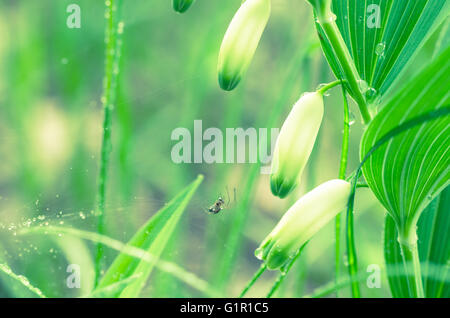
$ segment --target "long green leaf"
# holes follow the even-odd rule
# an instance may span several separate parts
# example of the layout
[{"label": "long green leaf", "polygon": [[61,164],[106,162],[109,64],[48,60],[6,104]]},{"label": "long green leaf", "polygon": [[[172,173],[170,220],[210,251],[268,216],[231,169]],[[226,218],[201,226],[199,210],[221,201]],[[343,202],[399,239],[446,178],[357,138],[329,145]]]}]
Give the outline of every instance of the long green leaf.
[{"label": "long green leaf", "polygon": [[[449,115],[424,123],[397,136],[382,146],[367,160],[362,170],[369,186],[394,219],[399,229],[403,230],[416,223],[423,209],[449,184],[450,176],[450,141],[449,137],[450,123]],[[368,127],[363,137],[361,145],[361,158],[363,158],[373,145],[387,132],[412,118],[417,117],[430,111],[449,108],[450,102],[450,95],[448,87],[450,80],[450,48],[447,48],[437,59],[412,80],[395,96],[389,101],[383,109],[374,119]]]},{"label": "long green leaf", "polygon": [[[450,212],[450,189],[448,186],[425,210],[419,220],[418,225],[418,237],[419,253],[422,266],[422,278],[424,283],[425,295],[429,298],[450,297],[450,285],[448,273],[449,269],[448,262],[450,258]],[[394,297],[402,298],[407,297],[412,297],[409,291],[408,285],[402,269],[402,259],[400,247],[397,240],[397,231],[395,223],[391,217],[387,215],[385,229],[385,258],[387,266],[388,278],[391,290]]]},{"label": "long green leaf", "polygon": [[[147,251],[135,246],[127,245],[115,239],[94,232],[84,231],[69,227],[51,226],[37,226],[35,227],[21,229],[19,232],[20,235],[37,233],[47,235],[52,235],[57,236],[59,240],[62,238],[66,239],[65,235],[76,237],[98,243],[121,252],[121,254],[125,254],[147,263],[151,263],[158,269],[178,279],[193,288],[201,292],[210,296],[215,296],[216,294],[208,284],[207,282],[172,262],[164,260],[151,254]],[[88,293],[91,295],[107,295],[103,297],[114,297],[123,290],[126,286],[125,282],[130,282],[133,280],[127,278],[134,277],[134,279],[141,276],[138,274],[124,278],[124,279],[101,288],[98,288],[93,292]]]},{"label": "long green leaf", "polygon": [[[448,15],[449,1],[445,0],[410,0],[406,1],[396,0],[332,0],[332,10],[337,16],[336,22],[362,80],[366,81],[367,87],[366,95],[370,103],[378,96],[384,95],[414,54],[421,46],[434,28]],[[332,48],[319,24],[316,24],[324,52],[331,67],[338,78],[344,78],[342,71],[334,56]],[[376,24],[376,9],[379,8],[379,25]],[[362,91],[366,90],[362,84]]]},{"label": "long green leaf", "polygon": [[[385,104],[383,109],[374,119],[368,127],[363,137],[361,145],[361,158],[365,158],[371,149],[386,133],[411,120],[431,112],[442,112],[443,116],[425,122],[397,135],[381,146],[369,157],[362,169],[368,185],[389,213],[386,226],[385,239],[385,251],[387,263],[390,267],[390,285],[394,296],[403,295],[415,296],[407,289],[408,285],[402,269],[394,265],[402,262],[401,255],[394,247],[398,237],[413,243],[417,223],[423,211],[430,203],[450,182],[450,115],[450,95],[448,87],[450,80],[450,46],[441,55],[409,82],[389,101]],[[437,240],[431,239],[429,249],[439,249],[433,253],[445,253],[449,242],[441,237]],[[419,249],[419,256],[423,259],[428,250]],[[423,218],[422,231],[427,230],[427,218]],[[438,282],[430,281],[430,286],[444,282],[445,276]],[[442,246],[437,242],[444,242]],[[425,293],[430,293],[426,288]]]},{"label": "long green leaf", "polygon": [[12,291],[15,296],[20,297],[33,297],[46,298],[42,291],[32,285],[27,278],[21,275],[15,274],[9,266],[5,263],[0,263],[0,278],[4,283],[8,285],[8,289]]},{"label": "long green leaf", "polygon": [[138,277],[140,276],[131,276],[127,278],[102,288],[98,288],[94,290],[83,298],[108,298],[115,294],[120,293],[126,286],[140,278]]},{"label": "long green leaf", "polygon": [[[194,182],[182,191],[144,225],[138,231],[128,243],[128,245],[138,247],[147,251],[152,255],[156,257],[160,256],[188,203],[204,178],[200,174]],[[127,297],[137,297],[144,286],[155,265],[155,262],[148,262],[131,256],[125,253],[121,253],[116,258],[113,263],[109,268],[100,282],[98,288],[102,288],[134,275],[138,275],[141,277],[129,285],[120,292],[116,292],[114,296]]]}]

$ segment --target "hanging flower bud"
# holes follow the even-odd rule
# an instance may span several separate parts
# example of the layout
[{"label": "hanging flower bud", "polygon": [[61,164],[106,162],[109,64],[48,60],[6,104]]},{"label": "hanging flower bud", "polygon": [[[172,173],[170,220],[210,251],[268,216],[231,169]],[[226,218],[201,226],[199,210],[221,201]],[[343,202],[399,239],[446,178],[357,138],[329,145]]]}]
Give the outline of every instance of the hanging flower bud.
[{"label": "hanging flower bud", "polygon": [[194,1],[195,0],[173,0],[173,7],[176,12],[183,13],[187,11]]},{"label": "hanging flower bud", "polygon": [[256,257],[265,261],[269,269],[276,269],[286,264],[288,260],[293,257],[301,246],[309,240],[317,232],[347,206],[348,199],[351,191],[351,184],[341,179],[334,179],[326,182],[317,187],[299,199],[285,214],[270,234],[264,240],[255,253]]},{"label": "hanging flower bud", "polygon": [[229,91],[235,88],[246,72],[252,59],[268,20],[270,14],[271,0],[246,0],[237,11],[232,20],[226,32],[221,45],[218,62],[218,74],[220,87],[225,90]]},{"label": "hanging flower bud", "polygon": [[304,93],[293,107],[282,127],[275,146],[271,172],[271,190],[273,194],[282,198],[286,197],[296,186],[300,181],[302,173],[312,151],[322,119],[324,110],[323,99],[322,93],[318,92]]}]

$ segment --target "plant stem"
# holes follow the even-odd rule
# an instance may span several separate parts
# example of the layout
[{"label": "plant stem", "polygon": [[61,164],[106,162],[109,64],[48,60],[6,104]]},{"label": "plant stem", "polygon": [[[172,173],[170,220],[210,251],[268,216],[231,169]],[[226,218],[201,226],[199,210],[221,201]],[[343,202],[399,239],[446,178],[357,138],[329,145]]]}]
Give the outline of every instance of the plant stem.
[{"label": "plant stem", "polygon": [[[348,158],[349,138],[350,125],[349,120],[349,111],[348,102],[346,96],[346,91],[344,86],[342,86],[343,99],[344,105],[344,126],[342,142],[341,151],[340,165],[339,170],[339,179],[345,180],[347,165]],[[340,271],[340,241],[341,225],[340,227],[341,219],[341,212],[335,217],[335,281],[337,286],[339,281]],[[338,297],[338,289],[336,289],[336,297]]]},{"label": "plant stem", "polygon": [[282,268],[280,274],[277,279],[276,281],[267,295],[267,298],[271,298],[275,292],[276,292],[283,282],[286,276],[300,255],[304,248],[307,244],[309,242],[306,242],[297,252],[296,254],[289,263]]},{"label": "plant stem", "polygon": [[[347,211],[347,245],[348,267],[351,284],[352,298],[360,298],[360,293],[358,277],[358,269],[356,251],[355,243],[354,238],[353,213],[354,205],[354,199],[355,193],[356,192],[352,191],[349,200]],[[354,178],[354,191],[356,188],[356,183],[359,176],[360,170],[358,170]]]},{"label": "plant stem", "polygon": [[[98,179],[97,208],[98,219],[97,222],[97,230],[99,234],[103,235],[105,231],[105,223],[104,219],[106,195],[106,185],[108,177],[108,167],[110,159],[110,154],[112,146],[111,141],[111,132],[112,112],[116,102],[117,86],[117,81],[119,70],[119,61],[121,54],[121,35],[123,31],[123,23],[120,18],[121,6],[122,0],[108,0],[105,2],[106,8],[105,14],[106,20],[105,32],[106,56],[104,82],[104,91],[102,101],[104,113],[103,126],[103,135],[102,139],[100,165]],[[98,242],[97,247],[95,267],[95,286],[97,286],[101,274],[104,249],[104,245]]]},{"label": "plant stem", "polygon": [[266,263],[264,262],[259,268],[252,278],[250,282],[248,283],[239,296],[239,298],[242,298],[253,285],[262,274],[263,274],[267,267]]},{"label": "plant stem", "polygon": [[336,18],[329,8],[324,12],[321,12],[316,6],[316,11],[318,14],[318,20],[328,39],[341,66],[353,97],[358,104],[363,120],[366,124],[370,122],[371,118],[366,102],[365,98],[362,94],[360,87],[361,80],[354,63],[335,21]]},{"label": "plant stem", "polygon": [[418,252],[417,239],[415,231],[412,235],[408,235],[409,238],[405,240],[400,237],[399,239],[405,271],[410,292],[410,295],[417,298],[424,298],[424,291],[423,287],[420,260]]},{"label": "plant stem", "polygon": [[343,81],[339,80],[337,80],[326,84],[316,91],[319,93],[323,95],[325,92],[334,87],[343,83]]}]

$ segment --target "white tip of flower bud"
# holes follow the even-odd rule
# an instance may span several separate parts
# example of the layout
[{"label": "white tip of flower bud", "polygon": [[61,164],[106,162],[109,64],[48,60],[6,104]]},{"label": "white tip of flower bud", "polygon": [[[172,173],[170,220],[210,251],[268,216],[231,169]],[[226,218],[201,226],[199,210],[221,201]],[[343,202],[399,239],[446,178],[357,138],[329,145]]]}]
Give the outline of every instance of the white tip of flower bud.
[{"label": "white tip of flower bud", "polygon": [[230,91],[236,87],[246,72],[249,66],[257,47],[270,15],[271,4],[271,0],[246,0],[237,11],[232,20],[226,32],[221,45],[218,62],[218,76],[220,87],[225,90]]},{"label": "white tip of flower bud", "polygon": [[265,261],[269,269],[276,269],[286,264],[296,253],[298,249],[340,212],[347,206],[348,200],[351,190],[351,185],[347,181],[336,179],[325,182],[303,196],[287,211],[273,230],[264,240],[255,252],[256,257]]}]

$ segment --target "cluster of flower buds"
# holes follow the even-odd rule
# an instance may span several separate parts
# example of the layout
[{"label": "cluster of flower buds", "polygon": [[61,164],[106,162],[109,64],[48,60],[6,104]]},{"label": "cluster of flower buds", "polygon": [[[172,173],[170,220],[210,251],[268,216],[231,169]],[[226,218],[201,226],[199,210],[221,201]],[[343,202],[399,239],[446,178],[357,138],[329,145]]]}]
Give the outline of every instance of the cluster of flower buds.
[{"label": "cluster of flower buds", "polygon": [[[266,238],[256,251],[256,256],[265,261],[269,269],[276,269],[286,264],[307,241],[334,217],[347,206],[351,185],[345,180],[331,180],[320,185],[299,199],[286,213],[275,228]],[[304,93],[296,103],[282,126],[275,148],[270,181],[272,193],[281,198],[285,198],[299,184],[303,171],[312,151],[322,121],[324,110],[323,91]]]},{"label": "cluster of flower buds", "polygon": [[[350,184],[343,180],[332,180],[324,183],[302,197],[288,210],[274,229],[265,239],[255,253],[257,257],[265,261],[269,269],[276,269],[285,265],[310,238],[335,216],[346,207],[350,193]],[[304,169],[308,161],[320,128],[324,112],[323,89],[315,92],[304,93],[293,107],[282,127],[275,146],[270,180],[271,190],[274,195],[283,198],[287,197],[299,183]],[[220,88],[229,91],[236,87],[246,72],[253,57],[270,15],[271,0],[245,0],[234,16],[225,34],[220,50],[218,62],[218,73]],[[314,6],[318,8],[318,13],[321,18],[326,18],[326,13],[330,12],[331,0],[307,0]]]},{"label": "cluster of flower buds", "polygon": [[[276,269],[286,264],[308,240],[334,217],[347,206],[351,185],[345,180],[331,180],[317,187],[299,199],[286,213],[275,228],[266,238],[256,251],[257,257],[265,261],[269,269]],[[275,148],[270,181],[272,193],[281,198],[285,198],[299,184],[303,171],[312,151],[322,121],[324,110],[323,91],[303,93],[293,107],[282,127]]]}]

